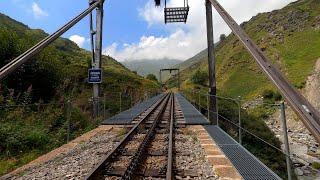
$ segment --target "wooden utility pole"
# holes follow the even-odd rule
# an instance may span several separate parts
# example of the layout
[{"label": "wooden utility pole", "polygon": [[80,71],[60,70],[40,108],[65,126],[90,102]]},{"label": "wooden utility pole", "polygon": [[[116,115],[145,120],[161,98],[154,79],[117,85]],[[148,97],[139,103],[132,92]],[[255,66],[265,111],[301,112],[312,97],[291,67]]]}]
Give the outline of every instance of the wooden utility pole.
[{"label": "wooden utility pole", "polygon": [[[102,44],[103,16],[103,6],[104,0],[102,0],[99,6],[97,6],[96,11],[96,19],[95,46],[95,51],[94,58],[92,64],[92,68],[95,69],[101,69],[102,48]],[[93,86],[93,113],[94,117],[97,117],[98,115],[99,107],[100,87],[100,83],[94,83]]]},{"label": "wooden utility pole", "polygon": [[206,8],[206,14],[207,34],[208,54],[208,63],[209,83],[209,120],[213,125],[217,125],[218,123],[217,107],[216,94],[216,84],[215,69],[215,65],[214,44],[213,30],[212,11],[212,6],[210,1],[206,0],[205,4]]}]

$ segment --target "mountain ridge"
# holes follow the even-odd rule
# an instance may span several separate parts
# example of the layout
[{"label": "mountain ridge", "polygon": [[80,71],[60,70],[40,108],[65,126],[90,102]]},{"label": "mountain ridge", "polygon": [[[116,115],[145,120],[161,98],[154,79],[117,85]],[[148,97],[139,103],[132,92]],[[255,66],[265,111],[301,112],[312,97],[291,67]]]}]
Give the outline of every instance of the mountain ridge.
[{"label": "mountain ridge", "polygon": [[159,80],[159,73],[160,69],[167,68],[169,68],[181,62],[180,60],[168,59],[154,60],[150,60],[144,59],[146,60],[140,60],[128,61],[120,62],[123,64],[128,68],[133,71],[136,71],[139,75],[144,76],[148,75],[149,74],[154,74]]}]

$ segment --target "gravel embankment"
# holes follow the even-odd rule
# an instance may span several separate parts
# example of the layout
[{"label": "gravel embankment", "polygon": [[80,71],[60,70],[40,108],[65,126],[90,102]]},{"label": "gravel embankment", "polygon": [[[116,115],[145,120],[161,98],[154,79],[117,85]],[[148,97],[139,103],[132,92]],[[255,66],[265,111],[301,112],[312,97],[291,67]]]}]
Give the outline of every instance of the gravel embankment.
[{"label": "gravel embankment", "polygon": [[17,179],[15,180],[24,179],[46,179],[50,180],[55,179],[80,179],[85,177],[88,173],[101,159],[107,152],[111,150],[116,143],[116,133],[112,131],[107,132],[102,132],[97,134],[88,141],[78,145],[67,153],[59,155],[55,158],[45,163],[33,168],[28,169],[23,172],[18,176],[11,177],[8,179]]},{"label": "gravel embankment", "polygon": [[[97,134],[88,141],[79,144],[69,151],[67,153],[61,154],[45,163],[32,168],[27,169],[18,175],[8,178],[17,180],[24,179],[83,179],[94,166],[101,160],[102,156],[108,153],[120,139],[121,138],[117,138],[117,132],[109,131],[105,132],[101,132]],[[186,131],[176,130],[178,131],[175,136],[175,145],[176,155],[174,167],[179,171],[193,172],[193,175],[197,175],[197,177],[188,176],[186,177],[175,176],[176,179],[218,179],[213,170],[212,167],[206,158],[205,153],[200,144],[195,134]],[[159,156],[160,157],[155,156],[147,159],[146,164],[151,169],[165,169],[166,165],[166,158]],[[152,150],[158,151],[167,146],[166,141],[155,141],[158,143],[154,143],[150,146]],[[166,139],[164,135],[157,135],[156,139]],[[119,179],[116,177],[108,177],[105,179]],[[128,160],[121,161],[117,161],[122,163],[125,162],[131,162]],[[142,137],[137,136],[138,139]],[[145,179],[150,179],[146,177]]]}]

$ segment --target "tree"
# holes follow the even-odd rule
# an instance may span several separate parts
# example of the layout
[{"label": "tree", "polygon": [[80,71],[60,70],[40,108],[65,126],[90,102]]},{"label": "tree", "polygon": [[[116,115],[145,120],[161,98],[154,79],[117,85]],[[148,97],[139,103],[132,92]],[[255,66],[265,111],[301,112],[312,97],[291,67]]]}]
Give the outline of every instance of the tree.
[{"label": "tree", "polygon": [[146,79],[148,79],[152,81],[156,81],[157,82],[158,81],[155,75],[153,74],[148,74],[146,77]]},{"label": "tree", "polygon": [[226,35],[225,34],[221,34],[220,37],[220,42],[222,42],[226,39]]},{"label": "tree", "polygon": [[0,66],[3,66],[19,54],[19,50],[18,41],[19,43],[16,33],[8,31],[9,30],[4,29],[0,29],[0,40],[1,38],[0,45]]},{"label": "tree", "polygon": [[201,71],[198,69],[191,77],[191,81],[192,83],[205,86],[206,84],[206,82],[208,78],[208,74],[206,72],[202,71]]}]

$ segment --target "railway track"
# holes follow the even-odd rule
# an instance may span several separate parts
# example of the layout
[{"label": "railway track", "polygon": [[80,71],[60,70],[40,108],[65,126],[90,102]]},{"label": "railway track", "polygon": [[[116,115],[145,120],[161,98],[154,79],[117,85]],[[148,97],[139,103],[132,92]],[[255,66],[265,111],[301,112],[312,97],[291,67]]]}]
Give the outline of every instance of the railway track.
[{"label": "railway track", "polygon": [[173,179],[173,162],[174,130],[174,95],[171,93],[166,95],[147,111],[141,119],[125,136],[100,162],[97,166],[95,166],[85,179],[138,179],[144,178]]}]

